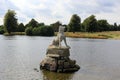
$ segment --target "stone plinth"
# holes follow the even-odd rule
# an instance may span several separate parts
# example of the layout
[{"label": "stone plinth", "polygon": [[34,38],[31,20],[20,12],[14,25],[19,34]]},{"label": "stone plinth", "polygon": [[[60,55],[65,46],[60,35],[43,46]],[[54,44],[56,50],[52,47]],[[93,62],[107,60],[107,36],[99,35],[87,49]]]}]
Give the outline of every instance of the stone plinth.
[{"label": "stone plinth", "polygon": [[40,69],[45,69],[50,71],[63,72],[67,72],[76,71],[80,69],[81,68],[77,65],[75,60],[72,60],[68,57],[70,56],[70,52],[68,47],[59,47],[61,48],[54,46],[49,46],[46,53],[46,58],[43,60],[42,61],[40,64]]},{"label": "stone plinth", "polygon": [[47,51],[46,55],[50,57],[63,57],[61,56],[65,57],[69,57],[70,56],[69,49],[70,48],[65,47],[61,47],[61,48],[53,46],[49,46],[47,50]]}]

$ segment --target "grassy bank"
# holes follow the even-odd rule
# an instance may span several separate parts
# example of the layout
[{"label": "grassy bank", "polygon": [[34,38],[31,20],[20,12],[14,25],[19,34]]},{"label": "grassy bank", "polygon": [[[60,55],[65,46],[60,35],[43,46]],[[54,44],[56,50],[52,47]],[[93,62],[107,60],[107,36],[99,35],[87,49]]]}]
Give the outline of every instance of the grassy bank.
[{"label": "grassy bank", "polygon": [[11,32],[11,34],[5,33],[4,34],[5,36],[16,35],[25,35],[25,32]]},{"label": "grassy bank", "polygon": [[[83,32],[78,32],[74,33],[70,32],[65,32],[65,34],[67,37],[80,38],[87,38],[100,39],[120,39],[120,31],[109,31],[107,32],[97,32],[93,33]],[[57,34],[57,33],[56,32],[56,34]]]},{"label": "grassy bank", "polygon": [[[109,31],[107,32],[97,32],[93,33],[83,32],[78,32],[74,33],[70,32],[65,32],[65,34],[67,37],[78,38],[87,38],[100,39],[120,39],[120,31]],[[25,35],[25,32],[12,32],[11,34],[5,33],[3,34],[7,36],[12,35]],[[57,33],[56,31],[55,36]]]}]

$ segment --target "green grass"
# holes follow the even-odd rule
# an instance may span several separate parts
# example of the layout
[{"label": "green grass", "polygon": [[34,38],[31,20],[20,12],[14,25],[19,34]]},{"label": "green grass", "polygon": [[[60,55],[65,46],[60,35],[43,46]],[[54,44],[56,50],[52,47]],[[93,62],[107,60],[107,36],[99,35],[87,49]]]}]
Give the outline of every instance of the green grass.
[{"label": "green grass", "polygon": [[[65,32],[65,34],[67,37],[80,38],[87,38],[100,39],[120,39],[120,31],[108,31],[106,32],[96,32],[92,33],[84,32],[78,32],[74,33],[70,32]],[[57,34],[56,32],[55,34]]]}]

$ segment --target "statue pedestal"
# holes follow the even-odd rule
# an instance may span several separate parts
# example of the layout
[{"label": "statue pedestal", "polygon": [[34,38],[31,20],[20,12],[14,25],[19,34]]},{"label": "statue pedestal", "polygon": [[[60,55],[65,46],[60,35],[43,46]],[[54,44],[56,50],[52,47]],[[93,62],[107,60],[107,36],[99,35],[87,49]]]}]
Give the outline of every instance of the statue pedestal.
[{"label": "statue pedestal", "polygon": [[61,48],[54,46],[49,46],[46,53],[46,58],[42,60],[42,62],[40,64],[40,69],[45,69],[50,71],[63,72],[72,72],[76,71],[80,69],[81,68],[77,65],[75,60],[72,60],[69,58],[70,54],[69,48],[65,47],[59,47]]},{"label": "statue pedestal", "polygon": [[55,57],[53,56],[59,57],[63,57],[61,56],[65,57],[69,57],[70,56],[69,49],[70,48],[65,47],[61,47],[61,48],[53,46],[49,46],[47,50],[47,51],[46,55],[50,57]]}]

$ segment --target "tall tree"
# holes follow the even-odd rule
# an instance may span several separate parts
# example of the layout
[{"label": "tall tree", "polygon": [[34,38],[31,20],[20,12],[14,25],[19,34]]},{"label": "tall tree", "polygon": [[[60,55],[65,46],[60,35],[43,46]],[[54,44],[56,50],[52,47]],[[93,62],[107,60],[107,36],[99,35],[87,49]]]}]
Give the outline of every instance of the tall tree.
[{"label": "tall tree", "polygon": [[118,31],[120,31],[120,25],[118,25]]},{"label": "tall tree", "polygon": [[23,23],[20,23],[18,26],[17,31],[20,32],[24,32],[25,31],[25,27]]},{"label": "tall tree", "polygon": [[18,24],[17,23],[17,19],[15,15],[16,15],[15,11],[13,10],[7,10],[9,11],[5,14],[4,19],[4,23],[5,31],[9,33],[10,34],[12,32],[16,31],[17,26]]},{"label": "tall tree", "polygon": [[87,30],[84,30],[90,32],[94,32],[98,31],[97,25],[97,21],[94,15],[92,15],[90,16],[83,21],[83,26],[86,28],[83,28]]},{"label": "tall tree", "polygon": [[117,31],[118,29],[117,23],[114,23],[114,31]]},{"label": "tall tree", "polygon": [[[99,29],[99,31],[106,31],[110,30],[109,27],[109,22],[108,24],[107,20],[101,19],[103,20],[98,20],[97,22]],[[112,28],[112,27],[111,26],[111,28]]]},{"label": "tall tree", "polygon": [[39,23],[34,19],[31,19],[27,25],[26,23],[26,27],[34,27],[32,28],[37,27],[38,27]]},{"label": "tall tree", "polygon": [[58,32],[59,26],[62,25],[61,22],[58,21],[50,25],[53,29],[55,31],[53,32]]},{"label": "tall tree", "polygon": [[73,14],[68,25],[68,31],[72,32],[76,32],[80,31],[81,18],[76,14]]}]

